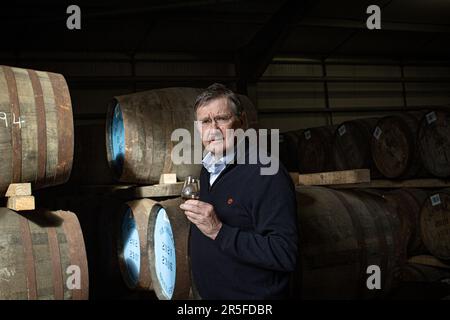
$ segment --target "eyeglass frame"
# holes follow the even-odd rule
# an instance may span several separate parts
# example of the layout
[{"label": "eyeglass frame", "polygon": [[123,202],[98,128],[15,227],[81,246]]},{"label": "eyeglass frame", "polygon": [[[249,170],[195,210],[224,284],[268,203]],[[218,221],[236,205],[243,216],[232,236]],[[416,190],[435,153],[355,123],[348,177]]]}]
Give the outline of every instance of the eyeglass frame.
[{"label": "eyeglass frame", "polygon": [[[229,124],[234,117],[238,117],[239,115],[238,116],[234,114],[230,114],[228,118],[226,119],[220,119],[220,117],[224,117],[226,115],[219,115],[212,118],[210,117],[206,118],[208,119],[197,120],[202,126],[203,127],[208,127],[212,125],[213,121],[219,127],[225,126],[225,125]],[[208,122],[205,121],[210,121]]]}]

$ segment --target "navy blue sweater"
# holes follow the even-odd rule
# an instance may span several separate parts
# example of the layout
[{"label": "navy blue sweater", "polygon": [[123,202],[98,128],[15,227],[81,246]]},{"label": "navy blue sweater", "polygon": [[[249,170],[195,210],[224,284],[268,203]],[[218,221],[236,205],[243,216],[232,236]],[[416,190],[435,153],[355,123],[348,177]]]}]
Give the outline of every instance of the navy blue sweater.
[{"label": "navy blue sweater", "polygon": [[296,267],[298,237],[297,228],[297,211],[295,189],[289,174],[281,164],[278,172],[274,175],[260,175],[260,169],[264,165],[259,164],[228,164],[211,186],[209,184],[209,172],[203,167],[200,176],[200,200],[212,204],[216,213],[223,224],[215,240],[206,237],[195,225],[191,223],[190,252],[193,280],[202,299],[278,299],[287,298],[290,274]]}]

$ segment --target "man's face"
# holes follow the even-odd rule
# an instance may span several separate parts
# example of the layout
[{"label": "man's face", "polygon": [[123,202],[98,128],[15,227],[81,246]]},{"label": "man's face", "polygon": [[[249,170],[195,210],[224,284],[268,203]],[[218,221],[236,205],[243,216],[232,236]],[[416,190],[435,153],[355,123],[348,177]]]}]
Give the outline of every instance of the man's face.
[{"label": "man's face", "polygon": [[233,144],[233,140],[234,136],[232,132],[227,133],[227,129],[233,129],[235,130],[242,127],[243,122],[236,116],[228,104],[227,98],[223,97],[213,100],[199,107],[196,112],[198,128],[202,138],[202,142],[206,150],[211,152],[216,155],[225,155],[226,150],[230,148]]}]

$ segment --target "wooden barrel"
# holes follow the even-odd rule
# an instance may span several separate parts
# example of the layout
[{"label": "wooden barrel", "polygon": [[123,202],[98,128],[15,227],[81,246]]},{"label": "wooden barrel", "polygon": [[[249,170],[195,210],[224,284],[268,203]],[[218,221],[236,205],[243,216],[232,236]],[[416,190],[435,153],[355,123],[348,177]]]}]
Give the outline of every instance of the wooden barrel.
[{"label": "wooden barrel", "polygon": [[432,175],[443,178],[450,177],[450,113],[434,111],[426,114],[421,121],[418,136],[418,146],[420,155],[425,169]]},{"label": "wooden barrel", "polygon": [[109,167],[106,153],[105,134],[106,121],[103,118],[103,121],[94,121],[75,125],[75,142],[73,166],[72,173],[68,182],[71,185],[86,185],[90,184],[95,185],[108,185],[116,183]]},{"label": "wooden barrel", "polygon": [[172,299],[188,299],[191,288],[188,255],[189,224],[179,206],[182,202],[181,198],[158,202],[146,199],[128,202],[122,211],[119,225],[118,242],[118,254],[121,273],[127,285],[132,289],[145,290],[153,290],[159,299],[167,300]]},{"label": "wooden barrel", "polygon": [[0,196],[3,195],[10,183],[31,182],[34,189],[65,183],[68,179],[71,171],[73,154],[73,121],[70,94],[64,77],[60,74],[0,66],[0,152],[1,156],[0,167]]},{"label": "wooden barrel", "polygon": [[298,161],[299,159],[298,167],[300,173],[312,173],[332,171],[335,170],[335,164],[333,158],[333,135],[336,128],[335,126],[326,126],[322,127],[310,128],[303,131],[298,138]]},{"label": "wooden barrel", "polygon": [[450,260],[450,189],[445,189],[438,192],[431,193],[424,203],[421,210],[420,217],[421,236],[426,247],[432,255],[444,260]]},{"label": "wooden barrel", "polygon": [[396,210],[401,224],[400,233],[404,238],[407,245],[407,250],[408,256],[419,255],[428,252],[423,243],[420,230],[420,213],[422,206],[428,197],[428,193],[426,191],[419,189],[405,188],[403,189],[397,189],[387,192],[383,195]]},{"label": "wooden barrel", "polygon": [[[176,173],[178,178],[182,180],[189,175],[199,176],[202,164],[172,164],[171,153],[178,141],[172,142],[171,135],[174,130],[180,128],[187,129],[194,138],[194,123],[195,119],[194,108],[195,99],[202,89],[190,88],[168,88],[137,93],[114,98],[107,115],[107,123],[106,132],[108,161],[115,177],[118,181],[133,183],[158,183],[161,173]],[[239,96],[242,104],[247,115],[249,127],[256,127],[257,115],[255,108],[247,97]],[[189,150],[194,150],[191,141],[183,141],[184,146]],[[191,151],[192,161],[195,154]]]},{"label": "wooden barrel", "polygon": [[381,118],[376,125],[371,140],[371,148],[373,160],[378,170],[387,178],[408,178],[415,177],[421,170],[421,163],[418,151],[416,147],[416,139],[419,122],[418,120],[419,114],[415,113],[404,113],[396,115]]},{"label": "wooden barrel", "polygon": [[289,172],[299,172],[298,165],[298,138],[301,134],[303,130],[298,130],[296,131],[291,131],[280,133],[279,156],[280,160]]},{"label": "wooden barrel", "polygon": [[[68,299],[80,300],[88,299],[89,288],[88,271],[83,235],[76,216],[72,212],[40,210],[26,213],[22,215],[5,208],[0,208],[0,299],[11,299],[16,300],[27,299],[31,300],[40,299],[44,300],[53,299],[57,300]],[[73,279],[79,275],[79,282]],[[80,286],[75,288],[71,285]]]},{"label": "wooden barrel", "polygon": [[119,217],[124,201],[119,198],[111,192],[108,195],[97,191],[95,187],[87,189],[89,192],[81,189],[76,193],[69,193],[59,188],[47,188],[38,192],[37,201],[51,208],[75,211],[82,229],[85,242],[87,256],[89,263],[89,278],[90,288],[89,297],[94,300],[99,299],[140,299],[153,300],[157,299],[153,292],[143,291],[134,291],[128,288],[123,279],[119,266],[119,261],[117,253],[117,244]]},{"label": "wooden barrel", "polygon": [[[382,295],[389,291],[392,283],[392,271],[405,261],[404,245],[399,234],[400,223],[396,214],[383,198],[375,194],[358,191],[337,191],[332,189],[320,187],[296,187],[297,197],[299,236],[299,261],[295,279],[296,287],[295,294],[304,299],[365,299]],[[368,275],[367,270],[370,265],[379,266],[381,273],[381,290],[369,290],[367,286]]]},{"label": "wooden barrel", "polygon": [[334,134],[334,160],[336,164],[336,169],[339,170],[364,169],[371,169],[371,176],[373,177],[379,175],[373,163],[370,145],[371,137],[374,129],[379,119],[377,118],[369,118],[365,119],[358,119],[344,122],[338,126]]}]

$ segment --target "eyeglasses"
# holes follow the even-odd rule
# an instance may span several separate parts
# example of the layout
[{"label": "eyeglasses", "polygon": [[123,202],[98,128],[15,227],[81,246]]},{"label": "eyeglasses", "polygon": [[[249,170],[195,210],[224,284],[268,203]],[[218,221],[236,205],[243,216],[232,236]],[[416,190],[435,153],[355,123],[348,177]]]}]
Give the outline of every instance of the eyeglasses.
[{"label": "eyeglasses", "polygon": [[229,114],[227,115],[219,115],[213,118],[214,119],[209,118],[201,120],[199,120],[199,121],[203,127],[207,127],[211,126],[213,119],[217,126],[224,126],[230,123],[234,116]]}]

